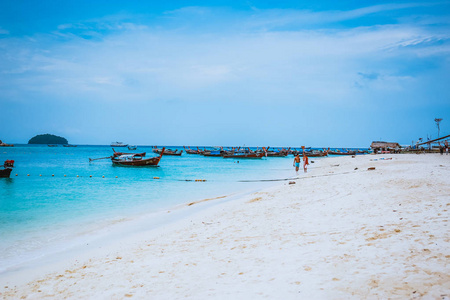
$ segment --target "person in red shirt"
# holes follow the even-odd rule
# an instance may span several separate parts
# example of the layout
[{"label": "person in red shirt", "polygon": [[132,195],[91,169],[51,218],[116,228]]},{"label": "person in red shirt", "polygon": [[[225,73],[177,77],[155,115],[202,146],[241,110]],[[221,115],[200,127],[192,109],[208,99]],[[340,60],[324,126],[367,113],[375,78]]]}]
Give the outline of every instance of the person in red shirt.
[{"label": "person in red shirt", "polygon": [[308,158],[305,154],[303,157],[303,165],[304,171],[306,174],[307,170],[307,166],[309,163]]}]

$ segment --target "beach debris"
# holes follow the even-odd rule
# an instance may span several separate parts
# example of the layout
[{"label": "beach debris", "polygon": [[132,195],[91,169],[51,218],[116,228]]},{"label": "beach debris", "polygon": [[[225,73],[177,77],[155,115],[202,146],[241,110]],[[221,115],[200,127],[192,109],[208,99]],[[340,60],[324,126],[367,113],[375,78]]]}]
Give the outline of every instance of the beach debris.
[{"label": "beach debris", "polygon": [[356,166],[354,170],[358,170],[358,168]]},{"label": "beach debris", "polygon": [[369,167],[368,170],[375,170],[377,168],[373,167]]},{"label": "beach debris", "polygon": [[338,167],[340,165],[338,164],[336,165],[331,165],[334,167]]},{"label": "beach debris", "polygon": [[297,184],[296,183],[295,181],[289,181],[289,185],[293,184]]},{"label": "beach debris", "polygon": [[253,200],[248,201],[248,203],[252,203],[262,200],[262,197],[259,197],[255,198],[251,199]]}]

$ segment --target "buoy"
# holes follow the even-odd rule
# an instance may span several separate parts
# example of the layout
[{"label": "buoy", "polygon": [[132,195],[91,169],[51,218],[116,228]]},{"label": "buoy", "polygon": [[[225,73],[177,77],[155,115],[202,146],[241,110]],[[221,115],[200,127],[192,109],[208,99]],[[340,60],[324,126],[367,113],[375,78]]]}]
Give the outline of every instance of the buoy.
[{"label": "buoy", "polygon": [[92,175],[89,176],[92,177]]},{"label": "buoy", "polygon": [[78,177],[79,177],[79,175],[75,176]]},{"label": "buoy", "polygon": [[160,179],[160,177],[153,177],[153,179]]},{"label": "buoy", "polygon": [[39,176],[41,177],[43,175],[40,174]]},{"label": "buoy", "polygon": [[30,174],[27,174],[27,176],[30,176]]},{"label": "buoy", "polygon": [[66,177],[66,175],[63,176]]},{"label": "buoy", "polygon": [[18,174],[15,174],[15,176],[18,176]]},{"label": "buoy", "polygon": [[114,177],[117,178],[118,178],[118,176]]},{"label": "buoy", "polygon": [[105,178],[104,174],[102,177],[103,178]]},{"label": "buoy", "polygon": [[52,177],[54,177],[54,174],[52,174]]}]

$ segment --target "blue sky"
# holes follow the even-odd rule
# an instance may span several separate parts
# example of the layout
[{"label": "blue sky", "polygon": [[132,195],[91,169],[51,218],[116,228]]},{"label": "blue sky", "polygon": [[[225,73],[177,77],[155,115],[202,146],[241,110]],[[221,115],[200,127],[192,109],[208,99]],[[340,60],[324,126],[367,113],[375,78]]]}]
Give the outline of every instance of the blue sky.
[{"label": "blue sky", "polygon": [[108,144],[113,141],[150,145],[281,145],[324,147],[367,147],[372,140],[386,140],[409,144],[418,138],[437,137],[435,118],[441,117],[441,136],[450,132],[450,1],[281,1],[213,1],[173,1],[169,3],[149,1],[33,1],[1,0],[0,8],[0,139],[10,143],[25,143],[36,134],[50,133],[66,137],[72,144]]}]

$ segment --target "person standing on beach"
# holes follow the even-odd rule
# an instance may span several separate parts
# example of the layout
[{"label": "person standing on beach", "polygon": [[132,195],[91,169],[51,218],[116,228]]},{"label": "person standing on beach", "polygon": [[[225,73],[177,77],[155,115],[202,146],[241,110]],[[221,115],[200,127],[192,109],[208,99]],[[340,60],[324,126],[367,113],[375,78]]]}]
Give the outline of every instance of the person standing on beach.
[{"label": "person standing on beach", "polygon": [[445,150],[447,156],[448,154],[449,148],[448,141],[447,139],[445,142]]},{"label": "person standing on beach", "polygon": [[301,160],[299,155],[298,152],[294,159],[293,165],[295,168],[297,176],[298,174],[299,168]]},{"label": "person standing on beach", "polygon": [[307,170],[307,166],[309,163],[308,158],[304,153],[303,160],[303,165],[304,171],[306,174]]}]

